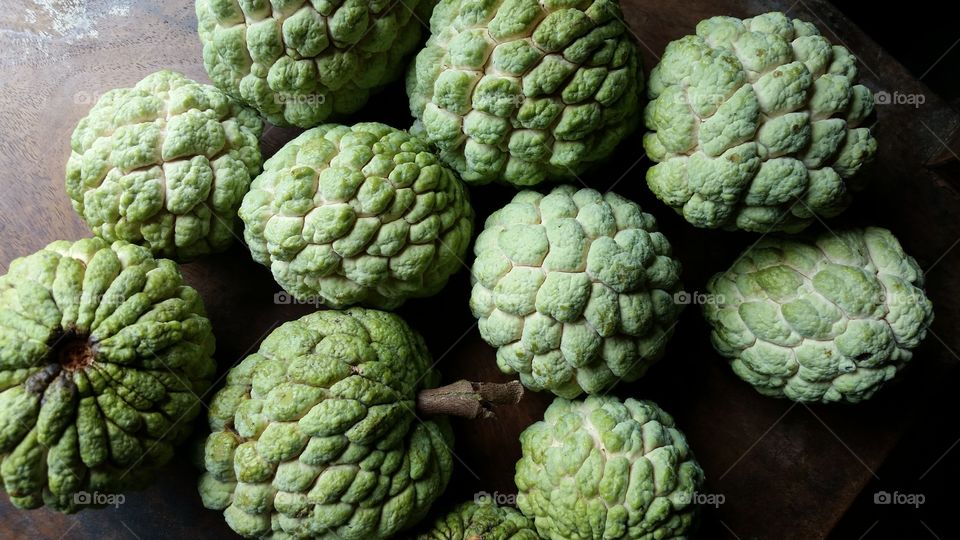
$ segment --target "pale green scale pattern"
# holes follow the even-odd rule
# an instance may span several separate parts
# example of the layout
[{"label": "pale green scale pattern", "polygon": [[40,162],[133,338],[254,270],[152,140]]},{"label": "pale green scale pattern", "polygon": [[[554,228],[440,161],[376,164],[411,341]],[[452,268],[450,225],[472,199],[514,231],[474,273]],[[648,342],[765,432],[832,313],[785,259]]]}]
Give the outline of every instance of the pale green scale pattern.
[{"label": "pale green scale pattern", "polygon": [[875,110],[873,93],[858,82],[857,58],[845,48],[831,43],[811,24],[775,11],[744,20],[722,16],[704,20],[697,25],[696,34],[669,43],[660,63],[650,72],[649,101],[643,114],[648,131],[643,142],[647,154],[656,164],[647,171],[647,183],[656,196],[697,227],[735,229],[758,232],[803,230],[818,217],[833,217],[847,208],[854,192],[863,188],[867,180],[855,174],[874,157],[878,144],[865,123]]},{"label": "pale green scale pattern", "polygon": [[715,349],[730,360],[733,371],[763,394],[797,401],[856,402],[868,399],[906,366],[933,320],[932,304],[923,291],[924,274],[914,259],[905,253],[893,233],[880,227],[824,233],[812,240],[767,238],[742,255],[734,266],[710,279],[707,289],[716,299],[704,307],[705,316],[713,328],[711,336]]},{"label": "pale green scale pattern", "polygon": [[246,225],[244,236],[255,260],[269,267],[278,283],[297,299],[338,307],[360,304],[391,310],[409,298],[435,295],[460,266],[472,233],[473,213],[466,190],[452,171],[445,167],[421,139],[383,124],[361,123],[351,127],[333,124],[319,125],[291,141],[265,163],[263,174],[256,178],[238,213]]},{"label": "pale green scale pattern", "polygon": [[66,167],[66,187],[74,208],[96,235],[108,241],[121,240],[148,247],[154,255],[183,260],[226,250],[238,236],[234,229],[238,207],[254,176],[260,171],[262,160],[259,144],[263,123],[256,113],[231,101],[227,95],[212,86],[199,84],[175,72],[160,71],[148,76],[132,88],[116,89],[105,93],[76,127],[71,140],[72,151]]},{"label": "pale green scale pattern", "polygon": [[373,93],[401,76],[407,57],[420,41],[422,21],[428,21],[434,0],[196,0],[196,12],[205,68],[216,85],[239,101],[258,110],[274,125],[308,128],[355,113],[364,107]]},{"label": "pale green scale pattern", "polygon": [[520,192],[508,205],[490,215],[475,244],[470,305],[484,341],[497,348],[497,364],[504,373],[518,373],[522,384],[535,391],[548,390],[567,398],[604,391],[620,380],[635,381],[662,356],[683,306],[679,301],[681,264],[671,256],[671,247],[665,236],[657,230],[655,219],[636,204],[618,195],[565,185],[555,188],[547,195],[531,191]]},{"label": "pale green scale pattern", "polygon": [[229,526],[242,536],[277,539],[306,538],[337,540],[377,540],[389,538],[419,521],[446,487],[452,468],[452,433],[445,418],[422,421],[414,415],[417,391],[435,386],[439,379],[422,338],[394,314],[354,307],[344,311],[320,311],[283,325],[269,335],[257,351],[228,372],[226,386],[212,399],[209,416],[211,433],[205,444],[205,471],[198,486],[205,507],[222,511]]},{"label": "pale green scale pattern", "polygon": [[517,505],[526,516],[533,520],[541,537],[546,540],[682,540],[693,537],[698,511],[696,497],[702,488],[704,475],[685,439],[669,415],[652,402],[629,399],[621,401],[612,396],[588,396],[584,402],[556,398],[545,413],[544,420],[534,424],[521,433],[522,456],[516,467]]},{"label": "pale green scale pattern", "polygon": [[571,180],[594,163],[609,156],[619,142],[639,125],[643,75],[638,51],[616,0],[441,0],[430,21],[432,34],[407,74],[407,86],[411,111],[416,120],[413,130],[438,146],[442,156],[468,183],[485,184],[493,181],[529,187],[547,180]]},{"label": "pale green scale pattern", "polygon": [[109,244],[98,238],[74,242],[56,241],[37,253],[13,261],[7,274],[0,276],[0,477],[4,491],[17,508],[34,508],[45,505],[67,513],[84,508],[84,494],[115,495],[126,488],[142,485],[157,467],[171,460],[175,446],[189,434],[192,420],[202,408],[199,396],[206,391],[215,372],[213,335],[198,292],[184,284],[175,262],[153,258],[147,249],[122,242]]},{"label": "pale green scale pattern", "polygon": [[477,496],[475,500],[459,504],[448,513],[440,517],[428,527],[426,531],[417,536],[415,540],[540,540],[532,521],[512,507],[498,505],[488,496]]}]

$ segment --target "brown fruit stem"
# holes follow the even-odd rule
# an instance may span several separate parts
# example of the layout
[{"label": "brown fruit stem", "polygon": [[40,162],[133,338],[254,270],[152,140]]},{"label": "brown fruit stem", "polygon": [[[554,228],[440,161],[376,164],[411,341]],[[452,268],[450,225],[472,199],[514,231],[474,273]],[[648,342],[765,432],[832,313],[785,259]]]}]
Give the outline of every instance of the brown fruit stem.
[{"label": "brown fruit stem", "polygon": [[445,386],[420,391],[417,396],[417,411],[426,415],[445,415],[461,417],[470,419],[483,418],[495,418],[492,405],[513,405],[519,403],[524,393],[524,388],[517,380],[506,383],[472,382],[464,380],[460,380]]}]

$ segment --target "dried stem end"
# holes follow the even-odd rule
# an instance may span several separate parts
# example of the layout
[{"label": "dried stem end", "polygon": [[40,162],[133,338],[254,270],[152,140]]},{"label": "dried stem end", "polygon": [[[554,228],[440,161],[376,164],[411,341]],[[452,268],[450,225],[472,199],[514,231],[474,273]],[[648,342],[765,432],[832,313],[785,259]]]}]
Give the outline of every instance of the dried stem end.
[{"label": "dried stem end", "polygon": [[524,392],[523,386],[517,381],[512,381],[505,383],[472,382],[464,380],[460,380],[445,386],[420,391],[417,397],[417,408],[419,412],[428,415],[447,415],[472,419],[481,418],[491,418],[495,417],[492,405],[515,405],[522,399]]}]

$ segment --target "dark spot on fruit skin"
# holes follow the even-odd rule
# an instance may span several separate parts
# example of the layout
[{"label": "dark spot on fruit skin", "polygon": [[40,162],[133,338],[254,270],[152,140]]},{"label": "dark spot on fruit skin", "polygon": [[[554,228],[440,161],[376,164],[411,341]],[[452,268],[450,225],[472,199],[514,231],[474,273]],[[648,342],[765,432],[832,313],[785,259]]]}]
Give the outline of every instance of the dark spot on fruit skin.
[{"label": "dark spot on fruit skin", "polygon": [[24,384],[27,391],[34,394],[43,395],[47,388],[59,379],[59,383],[75,387],[73,380],[73,373],[80,371],[93,364],[96,356],[88,337],[70,332],[63,332],[50,345],[50,351],[46,359],[48,363],[43,368],[29,376]]},{"label": "dark spot on fruit skin", "polygon": [[59,363],[51,363],[29,377],[25,383],[25,387],[28,392],[35,394],[42,394],[53,380],[59,375],[62,369]]}]

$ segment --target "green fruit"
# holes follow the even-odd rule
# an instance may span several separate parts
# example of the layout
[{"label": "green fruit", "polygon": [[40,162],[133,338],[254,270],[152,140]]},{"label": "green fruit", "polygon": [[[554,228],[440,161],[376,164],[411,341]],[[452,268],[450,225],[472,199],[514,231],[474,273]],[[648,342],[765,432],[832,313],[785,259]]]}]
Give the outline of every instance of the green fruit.
[{"label": "green fruit", "polygon": [[732,268],[713,277],[706,286],[712,300],[705,305],[704,315],[713,327],[711,336],[715,349],[730,360],[733,371],[763,394],[797,401],[856,402],[868,399],[907,365],[933,319],[932,304],[923,291],[924,274],[914,259],[905,253],[891,231],[873,227],[823,233],[814,239],[766,238],[740,256]]},{"label": "green fruit", "polygon": [[35,254],[13,260],[9,272],[0,279],[0,480],[14,507],[35,508],[44,505],[69,513],[106,498],[117,498],[120,491],[134,486],[172,458],[174,446],[186,437],[216,368],[212,356],[215,341],[198,292],[184,284],[175,262],[153,258],[147,249],[122,242],[108,244],[100,239],[86,239],[75,242],[57,241]]},{"label": "green fruit", "polygon": [[520,192],[509,204],[490,215],[475,244],[470,305],[484,341],[497,348],[497,363],[504,373],[519,373],[522,384],[533,390],[549,390],[562,397],[572,398],[581,394],[602,392],[620,380],[635,381],[662,355],[683,306],[674,298],[681,293],[680,263],[672,257],[670,243],[657,229],[655,219],[634,203],[614,193],[602,194],[594,190],[559,186],[546,195],[531,191]]},{"label": "green fruit", "polygon": [[414,415],[417,391],[435,386],[439,379],[422,338],[394,314],[354,308],[344,311],[320,311],[281,326],[266,338],[258,352],[249,356],[228,373],[226,385],[212,400],[209,416],[211,431],[205,446],[206,471],[199,482],[200,493],[205,507],[222,511],[230,527],[242,536],[355,540],[386,539],[418,522],[445,488],[452,470],[452,434],[444,418],[422,421]]},{"label": "green fruit", "polygon": [[494,181],[520,186],[531,186],[549,180],[571,180],[593,164],[610,156],[617,144],[639,124],[643,78],[640,57],[616,0],[587,0],[563,1],[507,0],[496,2],[477,0],[441,0],[430,21],[432,34],[408,73],[407,83],[411,112],[417,120],[413,129],[441,149],[441,155],[468,183],[485,184]]},{"label": "green fruit", "polygon": [[449,276],[460,268],[472,231],[473,212],[466,191],[452,172],[443,166],[423,141],[404,132],[379,123],[362,123],[351,127],[328,124],[309,130],[287,144],[265,163],[264,172],[254,182],[238,213],[245,223],[245,238],[255,260],[269,267],[278,283],[297,299],[338,308],[358,303],[390,310],[409,298],[433,295],[445,285]]},{"label": "green fruit", "polygon": [[242,102],[257,109],[274,125],[308,128],[359,111],[375,91],[400,77],[408,55],[420,41],[421,22],[428,19],[434,0],[405,0],[401,2],[373,2],[365,0],[343,0],[332,2],[291,0],[196,0],[196,12],[205,68],[210,77],[218,87]]},{"label": "green fruit", "polygon": [[811,24],[775,11],[744,20],[728,17],[716,17],[699,22],[695,34],[670,43],[660,62],[651,72],[645,122],[649,131],[644,138],[645,151],[656,164],[647,171],[647,183],[654,194],[697,227],[735,229],[762,232],[774,230],[798,232],[818,218],[837,215],[850,204],[851,193],[863,187],[865,180],[854,176],[874,155],[878,146],[869,128],[863,125],[875,108],[872,91],[857,83],[857,60],[845,47],[833,45]]},{"label": "green fruit", "polygon": [[416,540],[540,540],[532,522],[512,507],[498,506],[490,497],[479,497],[472,501],[462,503],[434,522],[428,531],[419,535]]},{"label": "green fruit", "polygon": [[554,400],[545,413],[544,420],[533,424],[521,434],[522,457],[516,466],[517,503],[521,511],[535,522],[539,535],[546,540],[648,540],[667,538],[687,538],[692,535],[698,511],[695,500],[703,482],[703,472],[691,453],[684,436],[676,427],[672,418],[652,402],[628,399],[624,403],[611,396],[590,396],[584,401]]},{"label": "green fruit", "polygon": [[72,151],[66,169],[66,187],[74,208],[96,235],[108,241],[122,240],[147,247],[156,255],[182,260],[225,250],[237,236],[234,230],[237,209],[253,178],[260,170],[262,161],[259,145],[263,124],[255,112],[231,102],[227,95],[211,86],[199,84],[177,73],[161,71],[147,77],[132,88],[116,89],[104,94],[76,127],[71,140]]}]

